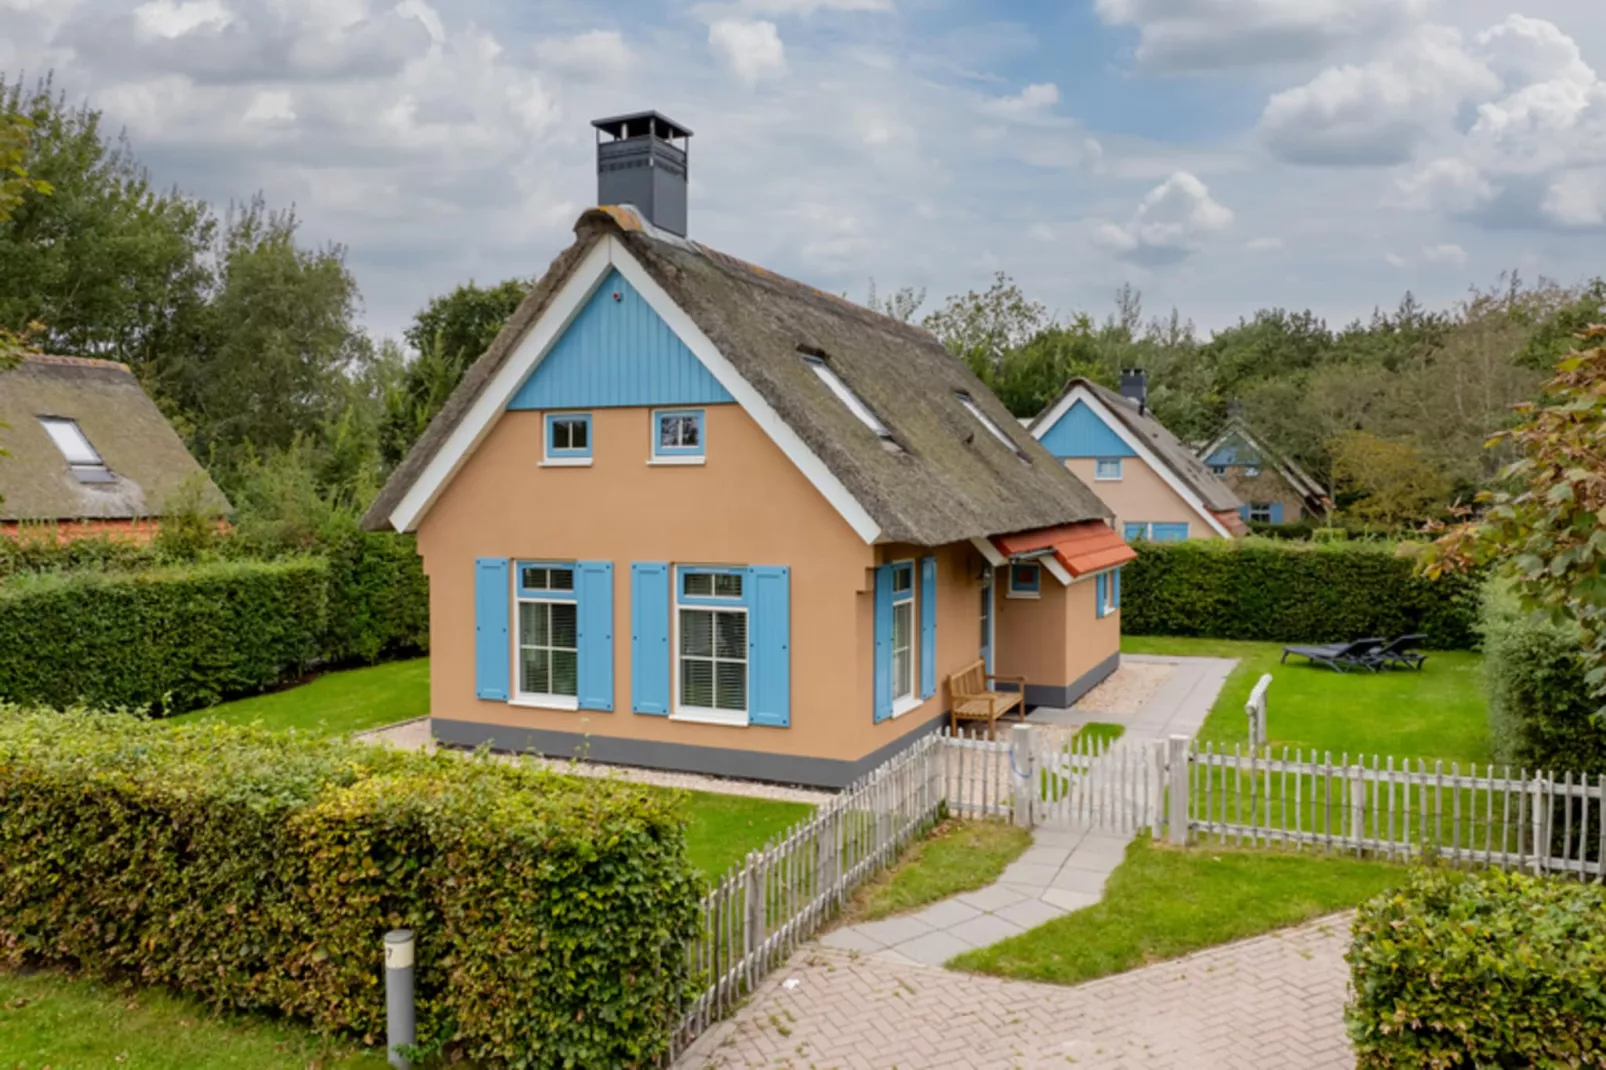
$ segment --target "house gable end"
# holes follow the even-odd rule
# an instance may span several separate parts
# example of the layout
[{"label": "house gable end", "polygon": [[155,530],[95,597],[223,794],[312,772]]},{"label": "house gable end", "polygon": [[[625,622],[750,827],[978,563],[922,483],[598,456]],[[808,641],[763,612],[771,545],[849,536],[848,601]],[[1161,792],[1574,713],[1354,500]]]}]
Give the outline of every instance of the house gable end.
[{"label": "house gable end", "polygon": [[1263,464],[1263,460],[1257,447],[1239,432],[1233,431],[1223,438],[1205,459],[1206,464],[1214,467],[1259,466]]},{"label": "house gable end", "polygon": [[545,357],[527,377],[507,406],[510,411],[645,406],[694,405],[731,403],[736,400],[630,282],[612,267]]},{"label": "house gable end", "polygon": [[1040,443],[1054,456],[1059,459],[1084,458],[1122,458],[1138,456],[1137,452],[1088,405],[1079,400],[1048,428],[1038,435]]}]

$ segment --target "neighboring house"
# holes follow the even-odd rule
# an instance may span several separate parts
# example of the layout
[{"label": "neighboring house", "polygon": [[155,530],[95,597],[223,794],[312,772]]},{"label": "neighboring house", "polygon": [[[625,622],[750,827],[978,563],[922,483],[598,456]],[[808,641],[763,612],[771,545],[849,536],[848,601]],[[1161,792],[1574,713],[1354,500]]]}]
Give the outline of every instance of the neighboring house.
[{"label": "neighboring house", "polygon": [[1083,378],[1072,379],[1061,394],[1031,425],[1031,434],[1054,456],[1096,492],[1115,516],[1117,527],[1127,540],[1179,541],[1191,538],[1235,537],[1248,531],[1240,513],[1244,502],[1147,410],[1147,376],[1140,370],[1123,371],[1120,393]]},{"label": "neighboring house", "polygon": [[1245,501],[1240,514],[1246,521],[1273,524],[1294,523],[1307,518],[1324,518],[1332,511],[1330,498],[1320,485],[1292,461],[1266,446],[1254,436],[1242,418],[1235,414],[1220,434],[1198,453],[1212,472]]},{"label": "neighboring house", "polygon": [[599,201],[623,201],[614,154],[657,159],[656,217],[632,206],[587,210],[576,223],[576,242],[557,258],[382,490],[364,524],[415,532],[431,588],[431,726],[438,741],[801,784],[844,786],[945,720],[947,676],[983,659],[999,673],[1026,676],[1028,702],[1064,707],[1113,671],[1119,662],[1119,568],[1135,555],[1108,526],[1105,506],[1036,444],[981,383],[929,333],[699,245],[665,224],[684,226],[684,184],[662,183],[684,166],[683,129],[652,113],[601,122]]},{"label": "neighboring house", "polygon": [[103,360],[34,355],[0,376],[0,446],[8,455],[0,456],[0,532],[15,533],[23,523],[54,523],[60,538],[112,532],[150,538],[175,493],[189,481],[199,481],[202,508],[221,514],[231,511],[229,504],[125,365]]}]

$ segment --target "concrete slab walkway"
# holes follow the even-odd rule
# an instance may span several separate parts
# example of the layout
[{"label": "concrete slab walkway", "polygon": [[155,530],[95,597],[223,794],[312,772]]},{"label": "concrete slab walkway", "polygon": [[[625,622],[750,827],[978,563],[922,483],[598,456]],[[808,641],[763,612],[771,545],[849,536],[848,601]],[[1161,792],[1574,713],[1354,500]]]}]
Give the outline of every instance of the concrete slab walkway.
[{"label": "concrete slab walkway", "polygon": [[[841,927],[819,938],[825,948],[874,956],[893,963],[938,966],[966,950],[987,946],[1099,901],[1108,876],[1121,864],[1132,835],[1075,828],[1041,827],[1033,832],[1033,846],[1003,872],[999,880],[989,887],[928,906],[922,910],[877,921]],[[1167,738],[1171,733],[1193,735],[1202,724],[1236,661],[1211,658],[1148,658],[1176,666],[1172,674],[1136,715],[1127,720],[1127,733],[1117,745]]]}]

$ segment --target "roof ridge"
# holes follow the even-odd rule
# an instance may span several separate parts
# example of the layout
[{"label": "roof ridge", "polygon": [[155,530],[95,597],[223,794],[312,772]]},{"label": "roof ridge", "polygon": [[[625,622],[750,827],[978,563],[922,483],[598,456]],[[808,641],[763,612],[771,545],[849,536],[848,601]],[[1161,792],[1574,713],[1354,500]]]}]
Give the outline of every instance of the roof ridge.
[{"label": "roof ridge", "polygon": [[126,372],[131,372],[130,366],[123,362],[103,359],[65,356],[37,353],[28,353],[23,355],[23,362],[28,363],[48,364],[61,366],[102,367],[121,369]]}]

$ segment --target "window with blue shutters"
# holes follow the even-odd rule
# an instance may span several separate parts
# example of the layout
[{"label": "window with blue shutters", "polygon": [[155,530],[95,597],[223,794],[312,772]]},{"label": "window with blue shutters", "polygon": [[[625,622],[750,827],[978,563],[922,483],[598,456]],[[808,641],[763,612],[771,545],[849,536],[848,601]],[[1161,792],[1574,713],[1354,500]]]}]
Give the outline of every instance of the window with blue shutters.
[{"label": "window with blue shutters", "polygon": [[934,557],[921,560],[918,571],[914,561],[896,562],[879,567],[875,573],[873,707],[876,723],[904,714],[935,693],[936,566]]},{"label": "window with blue shutters", "polygon": [[561,708],[577,706],[579,683],[579,622],[580,608],[576,582],[577,570],[573,562],[517,562],[513,584],[516,596],[516,648],[515,699],[528,704]]}]

